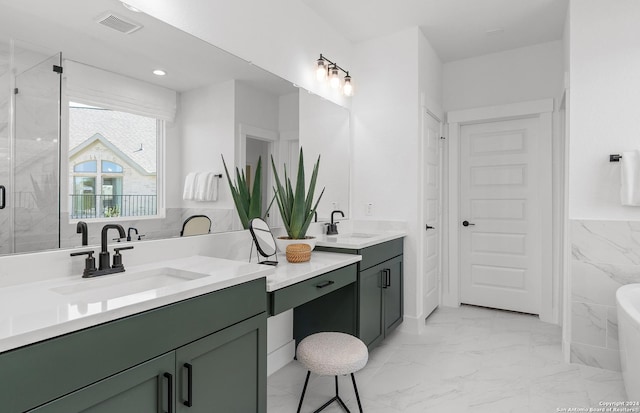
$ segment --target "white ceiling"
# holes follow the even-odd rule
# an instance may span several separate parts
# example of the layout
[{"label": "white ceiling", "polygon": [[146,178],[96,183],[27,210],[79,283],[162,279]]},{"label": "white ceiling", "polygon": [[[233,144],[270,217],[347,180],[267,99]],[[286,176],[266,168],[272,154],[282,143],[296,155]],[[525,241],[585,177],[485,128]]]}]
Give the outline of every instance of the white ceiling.
[{"label": "white ceiling", "polygon": [[[61,51],[63,57],[179,91],[184,91],[233,79],[237,79],[258,88],[277,94],[291,93],[296,90],[290,83],[222,50],[143,13],[136,13],[126,9],[119,0],[0,0],[0,45],[9,38],[17,39],[20,45],[30,44],[29,48],[52,55]],[[119,16],[143,25],[142,29],[128,35],[97,24],[95,19],[109,11],[114,12]],[[163,77],[154,76],[151,72],[157,68],[163,68],[168,74]]]},{"label": "white ceiling", "polygon": [[[396,32],[406,28],[419,26],[444,63],[446,62],[562,39],[568,0],[301,0],[345,37],[355,43]],[[486,31],[503,28],[503,32],[496,34],[487,34]]]}]

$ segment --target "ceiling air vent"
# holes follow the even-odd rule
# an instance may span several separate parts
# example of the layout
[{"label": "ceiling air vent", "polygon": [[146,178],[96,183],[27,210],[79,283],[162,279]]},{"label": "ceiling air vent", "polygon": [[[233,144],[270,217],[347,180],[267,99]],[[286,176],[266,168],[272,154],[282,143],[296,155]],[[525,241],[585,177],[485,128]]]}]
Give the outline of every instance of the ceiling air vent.
[{"label": "ceiling air vent", "polygon": [[138,30],[143,27],[143,26],[131,20],[122,17],[115,14],[111,12],[107,12],[106,14],[102,15],[96,19],[97,23],[110,28],[126,34],[130,34]]}]

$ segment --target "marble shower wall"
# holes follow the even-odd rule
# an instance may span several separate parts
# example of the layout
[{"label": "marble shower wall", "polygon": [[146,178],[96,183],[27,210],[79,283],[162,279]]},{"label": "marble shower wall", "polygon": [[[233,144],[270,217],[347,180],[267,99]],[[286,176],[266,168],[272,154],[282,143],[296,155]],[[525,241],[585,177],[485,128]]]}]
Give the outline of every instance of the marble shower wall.
[{"label": "marble shower wall", "polygon": [[619,287],[626,284],[640,282],[640,222],[616,221],[599,221],[571,220],[572,257],[571,262],[571,341],[570,350],[572,362],[614,370],[620,370],[618,335],[615,294]]}]

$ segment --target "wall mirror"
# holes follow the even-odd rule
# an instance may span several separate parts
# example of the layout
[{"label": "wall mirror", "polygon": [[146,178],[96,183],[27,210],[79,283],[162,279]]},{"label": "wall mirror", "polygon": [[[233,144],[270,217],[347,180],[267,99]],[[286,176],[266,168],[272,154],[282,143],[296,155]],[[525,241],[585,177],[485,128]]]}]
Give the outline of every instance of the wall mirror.
[{"label": "wall mirror", "polygon": [[[184,178],[191,172],[223,173],[221,153],[230,165],[234,163],[249,172],[260,156],[266,161],[272,154],[278,164],[296,168],[298,146],[303,145],[308,160],[322,154],[321,185],[327,187],[319,217],[328,217],[331,209],[349,210],[349,115],[348,111],[220,49],[145,14],[128,10],[118,0],[25,0],[17,1],[0,0],[0,185],[6,186],[6,208],[0,210],[0,255],[79,246],[82,238],[75,232],[78,219],[88,222],[90,244],[99,244],[99,229],[110,220],[135,228],[148,239],[177,237],[186,217],[201,214],[212,218],[211,232],[241,230],[225,178],[219,180],[215,195],[207,200],[184,199]],[[155,68],[165,71],[164,77],[152,74]],[[279,222],[271,210],[270,226]],[[271,193],[268,173],[264,192]],[[99,127],[89,127],[97,119]]]}]

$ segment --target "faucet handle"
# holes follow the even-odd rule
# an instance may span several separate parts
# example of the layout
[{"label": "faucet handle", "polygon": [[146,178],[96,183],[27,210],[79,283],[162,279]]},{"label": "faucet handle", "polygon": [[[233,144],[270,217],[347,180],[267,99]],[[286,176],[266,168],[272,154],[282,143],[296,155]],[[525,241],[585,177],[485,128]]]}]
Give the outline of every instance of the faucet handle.
[{"label": "faucet handle", "polygon": [[127,247],[114,248],[115,253],[113,257],[113,263],[112,268],[122,268],[124,271],[124,267],[122,263],[122,256],[120,253],[121,250],[127,250],[135,248],[132,246],[125,246]]},{"label": "faucet handle", "polygon": [[89,256],[85,260],[85,267],[83,273],[83,278],[87,278],[92,276],[92,274],[96,272],[95,259],[93,256],[94,252],[93,250],[86,250],[88,251],[83,251],[71,253],[70,252],[70,256],[76,256],[85,255]]}]

